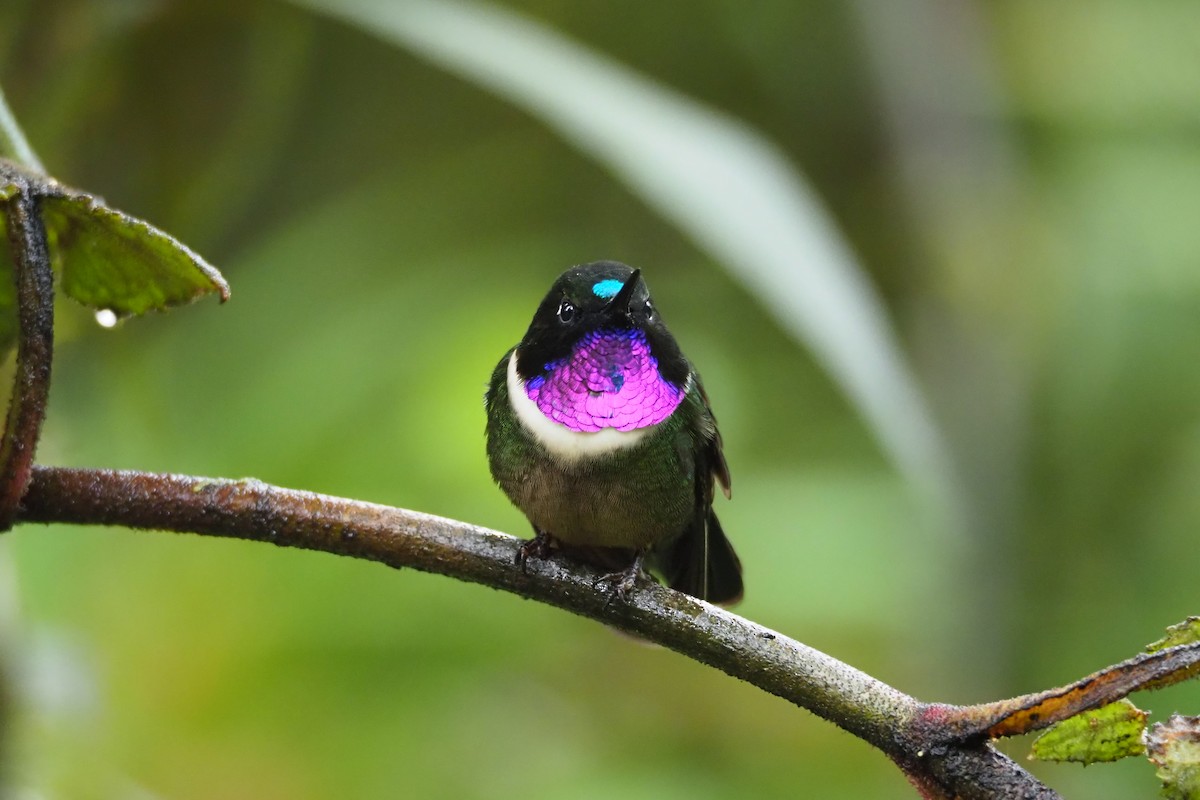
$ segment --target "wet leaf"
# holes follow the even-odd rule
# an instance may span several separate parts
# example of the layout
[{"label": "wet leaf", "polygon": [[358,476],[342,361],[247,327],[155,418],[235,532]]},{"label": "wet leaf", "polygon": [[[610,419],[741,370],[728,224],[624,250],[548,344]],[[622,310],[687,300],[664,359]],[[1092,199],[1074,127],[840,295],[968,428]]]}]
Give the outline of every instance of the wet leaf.
[{"label": "wet leaf", "polygon": [[1174,800],[1200,800],[1200,717],[1172,715],[1167,722],[1154,724],[1147,732],[1145,738],[1148,759],[1157,767],[1157,774],[1163,782],[1162,796]]},{"label": "wet leaf", "polygon": [[174,238],[143,221],[106,206],[98,198],[82,193],[65,194],[43,198],[43,212],[55,264],[61,270],[63,291],[78,302],[96,309],[111,309],[119,316],[137,315],[189,302],[211,292],[218,292],[223,300],[228,298],[228,287],[219,272],[198,255]]},{"label": "wet leaf", "polygon": [[[39,196],[53,263],[61,274],[61,291],[82,304],[97,309],[110,309],[120,317],[164,310],[216,291],[223,301],[229,297],[229,288],[218,271],[186,246],[150,224],[107,206],[100,198],[68,187],[15,163],[0,159],[0,212],[5,211],[8,202],[19,193],[30,192]],[[4,214],[0,213],[0,355],[10,350],[17,334],[15,291],[10,277],[13,265]]]},{"label": "wet leaf", "polygon": [[1038,737],[1033,744],[1032,756],[1043,761],[1070,761],[1084,764],[1115,761],[1128,756],[1144,753],[1142,738],[1148,713],[1139,709],[1126,699],[1107,705],[1060,722]]}]

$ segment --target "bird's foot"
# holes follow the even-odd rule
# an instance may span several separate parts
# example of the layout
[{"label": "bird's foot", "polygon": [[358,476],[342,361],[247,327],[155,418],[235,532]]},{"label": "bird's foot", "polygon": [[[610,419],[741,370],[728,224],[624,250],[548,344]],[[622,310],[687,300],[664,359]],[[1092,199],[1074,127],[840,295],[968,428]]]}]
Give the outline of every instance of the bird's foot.
[{"label": "bird's foot", "polygon": [[545,559],[551,554],[553,539],[550,534],[537,530],[535,537],[522,543],[518,549],[514,559],[514,564],[520,567],[525,573],[528,560],[532,557],[539,560]]},{"label": "bird's foot", "polygon": [[625,603],[629,593],[633,590],[639,578],[643,576],[643,564],[644,554],[639,552],[630,566],[623,570],[606,574],[597,579],[595,583],[596,586],[605,585],[611,586],[611,593],[610,598],[615,597]]}]

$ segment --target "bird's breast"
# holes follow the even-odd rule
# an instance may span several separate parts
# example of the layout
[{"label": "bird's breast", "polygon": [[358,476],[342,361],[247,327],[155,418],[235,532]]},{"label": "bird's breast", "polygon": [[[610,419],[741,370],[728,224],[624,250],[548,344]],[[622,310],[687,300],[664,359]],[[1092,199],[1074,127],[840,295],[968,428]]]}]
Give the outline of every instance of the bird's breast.
[{"label": "bird's breast", "polygon": [[677,386],[662,378],[644,335],[639,331],[600,330],[588,333],[577,343],[568,357],[544,365],[544,370],[530,381],[522,381],[516,367],[519,350],[510,355],[507,378],[510,405],[523,426],[540,442],[559,457],[570,460],[607,453],[638,444],[647,433],[668,418],[684,399],[689,386]]}]

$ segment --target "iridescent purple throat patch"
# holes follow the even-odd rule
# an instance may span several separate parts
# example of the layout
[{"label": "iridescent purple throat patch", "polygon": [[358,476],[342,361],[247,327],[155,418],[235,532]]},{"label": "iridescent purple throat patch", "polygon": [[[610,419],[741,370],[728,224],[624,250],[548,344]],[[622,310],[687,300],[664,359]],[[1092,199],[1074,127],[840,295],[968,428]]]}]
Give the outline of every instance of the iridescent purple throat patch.
[{"label": "iridescent purple throat patch", "polygon": [[636,330],[599,330],[587,334],[578,342],[569,358],[546,365],[548,375],[535,377],[526,384],[525,389],[528,396],[546,416],[575,431],[594,432],[607,428],[628,431],[661,423],[676,409],[684,395],[682,389],[662,378],[643,332]]}]

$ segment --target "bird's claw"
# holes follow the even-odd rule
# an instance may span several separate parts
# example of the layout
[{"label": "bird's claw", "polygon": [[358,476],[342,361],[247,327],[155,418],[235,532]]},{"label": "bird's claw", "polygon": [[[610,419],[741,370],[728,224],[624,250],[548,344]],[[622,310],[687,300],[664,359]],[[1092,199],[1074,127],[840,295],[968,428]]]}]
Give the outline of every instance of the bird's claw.
[{"label": "bird's claw", "polygon": [[634,588],[638,580],[643,575],[643,555],[639,553],[632,564],[627,568],[623,570],[606,574],[597,579],[595,583],[596,586],[605,585],[611,586],[610,601],[614,596],[622,602],[626,602],[629,594]]},{"label": "bird's claw", "polygon": [[540,560],[547,558],[550,554],[552,547],[552,537],[546,533],[538,531],[535,537],[522,543],[515,554],[514,564],[520,567],[523,573],[527,571],[527,562],[531,557]]}]

